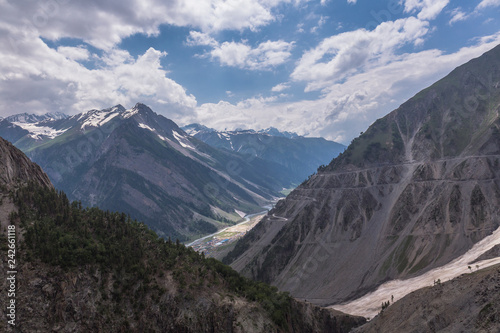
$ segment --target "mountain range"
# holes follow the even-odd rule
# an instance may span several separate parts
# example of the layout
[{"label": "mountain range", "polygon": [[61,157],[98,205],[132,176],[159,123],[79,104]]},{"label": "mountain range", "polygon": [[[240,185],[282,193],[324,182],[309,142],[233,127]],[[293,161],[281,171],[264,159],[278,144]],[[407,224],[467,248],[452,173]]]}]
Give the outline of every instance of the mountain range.
[{"label": "mountain range", "polygon": [[[480,57],[457,68],[446,77],[420,92],[397,109],[372,124],[364,133],[354,140],[343,153],[280,201],[259,224],[242,238],[224,260],[246,276],[273,284],[281,290],[289,291],[293,296],[324,305],[338,304],[355,299],[372,291],[386,281],[414,277],[446,264],[458,258],[500,226],[500,70],[500,45]],[[462,269],[467,272],[467,263]]]},{"label": "mountain range", "polygon": [[321,138],[315,138],[299,136],[295,133],[287,132],[282,132],[272,127],[258,131],[252,130],[218,131],[198,124],[192,124],[182,128],[189,134],[214,147],[236,152],[252,157],[256,157],[279,164],[283,172],[290,174],[294,183],[298,185],[310,175],[316,172],[319,166],[327,164],[340,153],[344,151],[346,147],[341,144]]},{"label": "mountain range", "polygon": [[[286,144],[298,138],[285,138],[291,134],[274,130],[272,135],[264,132],[259,134],[258,142],[266,142],[266,150],[273,146],[289,155],[295,154],[292,150],[297,149],[299,156],[286,167],[274,159],[240,153],[230,150],[215,148],[189,135],[170,120],[154,112],[145,105],[139,103],[128,111],[121,105],[101,110],[92,110],[72,116],[58,113],[37,116],[25,113],[8,117],[0,121],[0,136],[12,142],[45,170],[56,187],[66,192],[71,200],[80,200],[84,206],[95,206],[114,211],[122,211],[146,223],[162,236],[186,240],[213,232],[222,227],[230,225],[240,220],[242,213],[253,213],[262,211],[261,207],[280,197],[282,189],[296,186],[305,176],[303,165],[318,168],[314,161],[331,159],[330,151],[318,149],[313,153],[304,153],[304,147],[315,147],[317,139],[310,139],[308,144]],[[321,140],[323,146],[341,146],[332,142]],[[325,155],[320,158],[315,155]]]}]

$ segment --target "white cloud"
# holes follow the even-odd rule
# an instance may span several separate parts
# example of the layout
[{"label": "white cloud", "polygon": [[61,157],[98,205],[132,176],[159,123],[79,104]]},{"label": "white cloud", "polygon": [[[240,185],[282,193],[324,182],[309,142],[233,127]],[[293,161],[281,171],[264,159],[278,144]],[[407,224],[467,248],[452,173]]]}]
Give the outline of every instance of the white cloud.
[{"label": "white cloud", "polygon": [[405,13],[412,13],[416,11],[420,11],[417,15],[418,19],[423,20],[431,20],[436,18],[446,6],[449,2],[449,0],[406,0],[405,5]]},{"label": "white cloud", "polygon": [[273,87],[272,87],[271,91],[274,92],[280,92],[286,90],[290,88],[290,85],[289,85],[285,83],[281,83],[277,85]]},{"label": "white cloud", "polygon": [[189,46],[200,46],[198,45],[217,47],[219,44],[216,40],[207,33],[205,33],[197,31],[190,31],[186,44]]},{"label": "white cloud", "polygon": [[192,46],[202,45],[209,46],[213,49],[203,56],[209,56],[214,60],[218,60],[222,66],[234,67],[251,70],[267,70],[282,64],[290,58],[292,49],[294,44],[280,40],[276,41],[268,41],[260,43],[257,47],[253,48],[246,41],[238,42],[224,42],[221,44],[207,34],[195,31],[191,31],[186,44]]},{"label": "white cloud", "polygon": [[[291,0],[258,0],[254,1],[240,0],[185,0],[181,1],[173,0],[113,0],[103,1],[97,0],[79,1],[57,0],[34,2],[30,0],[18,0],[14,1],[2,1],[2,10],[0,14],[0,21],[13,26],[23,26],[24,31],[34,31],[39,35],[51,40],[57,40],[63,37],[78,38],[98,48],[108,50],[115,46],[124,38],[139,33],[149,35],[158,35],[160,24],[169,24],[179,26],[188,26],[200,29],[205,32],[216,32],[224,30],[256,30],[274,21],[273,9],[281,4],[291,2]],[[299,2],[307,0],[296,0],[295,3]]]},{"label": "white cloud", "polygon": [[348,0],[346,1],[350,4],[356,4],[357,0]]},{"label": "white cloud", "polygon": [[480,10],[489,7],[496,7],[500,6],[500,0],[483,0],[477,5],[476,10]]},{"label": "white cloud", "polygon": [[460,7],[457,8],[453,9],[451,13],[451,18],[449,22],[450,26],[451,25],[457,22],[466,20],[468,18],[468,14],[464,13]]},{"label": "white cloud", "polygon": [[61,46],[57,48],[58,53],[62,54],[63,55],[68,59],[77,61],[78,60],[88,60],[90,56],[89,52],[86,48],[82,46],[76,47],[69,47]]},{"label": "white cloud", "polygon": [[[56,50],[48,47],[38,36],[29,32],[15,31],[11,29],[8,34],[0,33],[0,44],[8,46],[10,38],[16,41],[11,47],[5,47],[0,54],[0,110],[6,114],[28,111],[39,112],[60,111],[70,113],[80,112],[93,108],[109,107],[116,104],[133,105],[139,100],[153,106],[158,106],[159,111],[166,109],[165,102],[173,114],[183,111],[188,112],[197,106],[196,100],[193,95],[188,95],[183,87],[167,77],[168,73],[161,66],[160,59],[167,54],[151,48],[137,58],[132,57],[127,51],[112,49],[99,58],[96,54],[90,55],[88,51],[82,47],[61,47]],[[78,63],[77,60],[85,60],[90,58],[102,64],[101,68],[89,69]]]},{"label": "white cloud", "polygon": [[[158,35],[161,23],[196,28],[203,32],[191,32],[189,41],[194,45],[207,45],[214,48],[210,56],[224,65],[254,70],[265,70],[270,69],[288,60],[293,44],[282,41],[267,41],[252,47],[244,42],[219,44],[208,34],[227,29],[240,30],[248,29],[255,30],[275,20],[273,9],[284,3],[298,4],[303,0],[258,0],[254,1],[238,0],[144,0],[113,0],[105,1],[91,0],[83,2],[60,0],[35,2],[28,0],[5,1],[0,0],[2,9],[0,13],[0,41],[3,47],[0,57],[0,106],[3,112],[11,113],[28,110],[35,112],[58,111],[73,113],[96,107],[106,107],[118,103],[126,105],[140,101],[162,110],[167,107],[175,114],[184,111],[189,113],[197,104],[195,97],[187,93],[185,88],[168,77],[168,73],[159,62],[168,54],[151,48],[138,57],[132,57],[127,51],[118,49],[117,45],[125,38],[135,34]],[[97,55],[84,46],[73,47],[61,46],[55,50],[48,47],[44,39],[55,41],[62,38],[74,38],[79,39],[102,51]],[[78,62],[91,61],[97,64],[96,68],[90,70]]]},{"label": "white cloud", "polygon": [[326,23],[329,18],[330,17],[321,15],[316,26],[312,27],[310,30],[311,33],[314,33]]},{"label": "white cloud", "polygon": [[185,123],[196,121],[217,129],[241,127],[259,129],[271,126],[313,136],[321,136],[347,144],[374,121],[391,111],[420,90],[430,85],[446,75],[454,68],[487,51],[500,43],[500,34],[479,39],[475,45],[461,49],[455,53],[447,54],[435,49],[399,55],[390,62],[369,68],[366,72],[351,75],[342,82],[330,85],[321,98],[288,103],[278,103],[276,98],[269,100],[261,97],[234,104],[223,101],[215,104],[211,103],[200,105],[193,116],[184,118]]},{"label": "white cloud", "polygon": [[392,60],[393,54],[396,49],[407,43],[419,44],[422,38],[428,31],[428,22],[411,17],[391,22],[383,22],[371,31],[363,29],[342,33],[325,39],[315,48],[303,54],[291,76],[294,81],[307,81],[306,91],[318,90],[329,86],[333,83],[344,79],[371,66],[379,66]]}]

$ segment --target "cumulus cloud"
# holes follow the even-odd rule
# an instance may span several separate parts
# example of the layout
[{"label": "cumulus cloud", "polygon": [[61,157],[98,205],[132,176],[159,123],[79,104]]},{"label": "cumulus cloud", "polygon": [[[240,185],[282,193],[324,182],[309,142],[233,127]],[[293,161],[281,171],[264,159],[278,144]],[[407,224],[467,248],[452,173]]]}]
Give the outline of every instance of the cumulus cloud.
[{"label": "cumulus cloud", "polygon": [[123,38],[139,33],[149,35],[158,35],[159,24],[169,24],[179,26],[189,26],[198,28],[205,32],[216,32],[224,30],[241,30],[246,29],[255,30],[275,20],[272,11],[275,7],[291,0],[258,0],[254,1],[240,0],[185,0],[181,1],[171,0],[116,0],[102,1],[98,0],[78,1],[58,0],[34,2],[30,0],[17,0],[15,1],[2,1],[2,11],[0,17],[3,22],[12,25],[22,25],[24,30],[36,31],[39,35],[51,40],[57,40],[64,37],[78,38],[98,48],[108,50],[119,43]]},{"label": "cumulus cloud", "polygon": [[329,18],[330,17],[321,15],[316,26],[312,27],[310,30],[311,33],[316,33],[318,30],[320,28],[326,23]]},{"label": "cumulus cloud", "polygon": [[[35,33],[15,31],[11,29],[8,34],[0,33],[0,43],[7,46],[13,39],[15,43],[10,47],[6,47],[0,54],[0,109],[4,115],[19,112],[41,112],[60,111],[70,113],[80,112],[97,107],[106,107],[119,103],[129,106],[140,100],[153,106],[157,105],[163,109],[167,103],[172,113],[188,112],[196,106],[196,100],[193,95],[188,95],[183,87],[167,77],[168,73],[161,66],[160,59],[167,54],[151,48],[137,58],[132,57],[127,51],[112,49],[101,56],[92,55],[83,47],[60,47],[56,49],[49,48]],[[88,69],[77,61],[90,59],[103,65],[93,69]]]},{"label": "cumulus cloud", "polygon": [[[195,26],[212,31],[220,29],[254,29],[273,20],[270,10],[281,1],[261,1],[244,3],[240,0],[225,1],[215,0],[201,2],[188,0],[183,2],[150,0],[145,2],[136,0],[106,1],[90,0],[84,3],[64,0],[57,0],[36,2],[25,0],[2,2],[0,16],[0,41],[3,47],[0,57],[0,107],[3,115],[24,111],[35,112],[61,111],[71,113],[79,112],[92,108],[107,107],[118,103],[129,105],[142,101],[161,111],[168,109],[173,119],[182,112],[191,112],[197,104],[195,97],[187,93],[185,88],[168,77],[169,73],[161,65],[161,59],[167,58],[167,53],[151,48],[138,57],[133,57],[125,50],[118,49],[116,45],[124,38],[137,33],[152,35],[158,34],[158,26],[163,23]],[[58,40],[64,37],[75,38],[87,42],[79,46],[60,46],[55,49],[49,47],[44,40]],[[95,68],[88,68],[81,64],[86,61],[95,63]],[[90,51],[89,44],[98,49],[97,54]],[[202,6],[209,6],[206,12],[200,12]],[[273,58],[271,53],[267,63],[272,64]],[[238,18],[231,23],[228,18]]]},{"label": "cumulus cloud", "polygon": [[496,7],[500,6],[500,0],[483,0],[477,5],[476,10],[481,10],[488,7]]},{"label": "cumulus cloud", "polygon": [[189,46],[209,46],[214,47],[214,48],[219,46],[219,43],[212,37],[209,34],[197,31],[190,31],[186,44]]},{"label": "cumulus cloud", "polygon": [[62,54],[63,55],[67,58],[71,60],[88,60],[90,56],[90,53],[84,46],[74,47],[61,46],[57,48],[58,53]]},{"label": "cumulus cloud", "polygon": [[191,31],[187,41],[187,45],[194,46],[210,46],[212,49],[204,56],[209,56],[211,59],[219,61],[220,65],[251,70],[268,70],[284,63],[291,57],[291,50],[294,44],[280,40],[276,41],[268,41],[260,43],[257,47],[253,48],[245,41],[239,42],[227,42],[219,43],[207,34],[195,31]]},{"label": "cumulus cloud", "polygon": [[[267,70],[288,60],[293,44],[282,41],[268,41],[252,47],[245,42],[219,44],[207,34],[227,30],[256,30],[276,19],[271,11],[278,6],[292,0],[208,0],[204,1],[192,0],[177,1],[173,0],[112,0],[106,1],[90,0],[85,2],[57,0],[35,2],[28,0],[7,1],[0,0],[2,9],[0,13],[0,38],[3,48],[0,58],[0,90],[2,113],[10,113],[31,110],[35,112],[60,111],[73,113],[96,107],[105,107],[118,103],[126,105],[139,100],[164,109],[166,105],[173,113],[188,112],[197,105],[195,97],[187,93],[185,88],[168,77],[168,73],[160,64],[161,59],[168,58],[167,53],[152,49],[137,57],[133,57],[125,50],[121,50],[116,47],[124,38],[137,34],[157,36],[161,24],[198,28],[201,33],[191,32],[192,44],[213,46],[211,57],[223,65],[255,70]],[[81,46],[60,46],[56,49],[49,48],[45,40],[57,41],[63,38],[71,38],[83,41]],[[95,68],[89,69],[81,64],[87,61],[97,64]],[[84,45],[90,45],[100,51],[96,54]],[[303,0],[294,0],[297,5]]]},{"label": "cumulus cloud", "polygon": [[392,60],[395,50],[405,44],[409,43],[418,44],[422,41],[422,37],[428,32],[428,22],[412,17],[391,22],[383,22],[371,31],[360,29],[339,34],[325,39],[315,48],[303,54],[291,76],[293,80],[307,82],[306,91],[318,90],[329,86],[335,82],[343,80],[348,76],[374,65],[379,66]]},{"label": "cumulus cloud", "polygon": [[449,2],[449,0],[405,0],[405,12],[409,13],[413,13],[419,11],[417,17],[422,20],[431,20],[436,18],[446,6]]}]

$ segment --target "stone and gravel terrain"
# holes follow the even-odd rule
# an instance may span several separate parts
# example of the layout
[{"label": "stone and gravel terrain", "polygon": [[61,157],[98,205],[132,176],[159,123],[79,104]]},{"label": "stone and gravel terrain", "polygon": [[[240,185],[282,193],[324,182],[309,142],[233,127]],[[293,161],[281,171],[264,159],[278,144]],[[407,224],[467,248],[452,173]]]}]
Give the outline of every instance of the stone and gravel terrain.
[{"label": "stone and gravel terrain", "polygon": [[495,333],[500,332],[500,265],[490,267],[463,275],[455,279],[418,290],[409,294],[405,297],[391,305],[371,321],[359,328],[352,331],[353,333],[390,332],[420,333],[427,332],[481,332]]}]

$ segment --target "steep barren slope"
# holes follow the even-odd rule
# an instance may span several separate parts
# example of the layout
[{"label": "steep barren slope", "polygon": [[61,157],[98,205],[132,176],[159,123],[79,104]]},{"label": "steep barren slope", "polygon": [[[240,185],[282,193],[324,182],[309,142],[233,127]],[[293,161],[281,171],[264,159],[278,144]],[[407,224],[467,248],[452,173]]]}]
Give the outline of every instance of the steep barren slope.
[{"label": "steep barren slope", "polygon": [[467,251],[473,244],[494,231],[500,224],[500,121],[499,117],[500,85],[500,46],[456,69],[443,79],[418,94],[385,117],[376,121],[366,132],[352,142],[346,151],[277,204],[261,222],[237,244],[235,250],[224,260],[248,276],[271,283],[300,297],[322,304],[338,303],[361,295],[387,280],[417,275],[446,263]]}]

